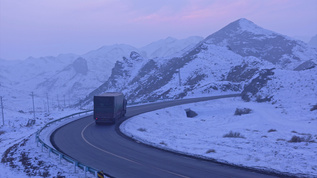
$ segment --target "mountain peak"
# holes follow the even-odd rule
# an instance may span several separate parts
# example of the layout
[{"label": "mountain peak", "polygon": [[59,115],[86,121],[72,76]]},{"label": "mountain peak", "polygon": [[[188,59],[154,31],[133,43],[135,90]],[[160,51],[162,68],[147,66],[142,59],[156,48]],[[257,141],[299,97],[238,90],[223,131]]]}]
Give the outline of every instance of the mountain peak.
[{"label": "mountain peak", "polygon": [[263,29],[265,28],[260,27],[251,21],[245,18],[242,18],[232,22],[218,31],[211,35],[207,37],[205,41],[212,39],[217,36],[219,38],[226,38],[247,32],[247,33],[257,35],[272,36],[270,35],[277,34],[269,30]]},{"label": "mountain peak", "polygon": [[257,25],[251,21],[248,20],[244,18],[239,19],[238,21],[240,25],[241,30],[243,31],[247,31],[251,32],[255,34],[258,34],[271,35],[275,33],[269,30],[267,30]]},{"label": "mountain peak", "polygon": [[277,65],[282,68],[294,68],[302,59],[303,61],[303,56],[296,55],[293,51],[299,51],[299,49],[306,50],[305,44],[298,41],[292,39],[284,35],[279,34],[263,28],[244,18],[241,18],[229,24],[223,28],[211,35],[206,38],[203,43],[216,45],[220,46],[225,47],[235,53],[245,57],[249,56],[253,56],[270,62]]},{"label": "mountain peak", "polygon": [[245,18],[240,18],[242,19],[239,19],[232,23],[236,23],[235,22],[239,24],[240,28],[247,28],[245,29],[252,28],[259,28],[258,26],[251,21]]}]

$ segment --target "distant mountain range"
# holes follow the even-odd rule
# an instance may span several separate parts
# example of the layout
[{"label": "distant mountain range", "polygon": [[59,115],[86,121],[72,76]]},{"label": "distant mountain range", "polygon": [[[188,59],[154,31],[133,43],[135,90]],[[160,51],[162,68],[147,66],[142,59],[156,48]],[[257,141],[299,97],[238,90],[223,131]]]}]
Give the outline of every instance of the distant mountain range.
[{"label": "distant mountain range", "polygon": [[[111,75],[108,80],[88,95],[85,99],[80,102],[81,105],[91,105],[92,97],[107,91],[120,91],[125,94],[130,102],[147,101],[171,98],[177,99],[187,97],[242,92],[244,100],[262,102],[267,101],[282,105],[292,101],[294,103],[299,102],[304,107],[309,108],[316,100],[317,84],[315,78],[317,78],[316,68],[317,60],[317,50],[303,42],[262,28],[247,19],[240,19],[231,23],[213,34],[209,36],[181,55],[170,57],[149,59],[142,57],[142,55],[136,51],[132,52],[129,57],[125,57],[116,63],[112,69]],[[304,98],[308,95],[313,96],[303,101],[300,97]],[[294,87],[296,83],[302,87]],[[292,96],[295,92],[297,96]]]},{"label": "distant mountain range", "polygon": [[[316,93],[317,89],[316,79],[317,75],[317,49],[301,41],[265,29],[246,19],[242,18],[229,24],[223,28],[204,39],[200,37],[190,37],[186,39],[178,40],[170,37],[150,44],[138,49],[128,45],[121,45],[105,46],[81,56],[72,54],[62,55],[56,57],[32,58],[19,62],[1,61],[0,67],[5,69],[0,71],[0,77],[3,84],[9,88],[15,87],[44,94],[48,93],[53,96],[60,95],[66,95],[73,99],[72,103],[78,106],[91,106],[93,96],[109,91],[121,91],[126,95],[129,102],[148,101],[171,98],[177,99],[187,97],[241,92],[245,101],[268,101],[283,106],[290,102],[297,103],[306,109],[315,103],[317,99]],[[297,96],[292,96],[295,92]]]},{"label": "distant mountain range", "polygon": [[154,42],[139,49],[129,45],[119,44],[108,46],[104,46],[96,50],[93,50],[81,56],[74,54],[62,54],[56,57],[50,56],[38,58],[30,58],[20,61],[14,61],[0,60],[0,83],[7,88],[20,89],[29,92],[33,91],[39,95],[45,97],[47,92],[52,97],[61,99],[65,96],[73,103],[77,102],[88,94],[107,81],[116,62],[122,60],[123,57],[130,56],[131,52],[135,51],[147,58],[158,58],[176,55],[195,45],[204,38],[200,37],[191,37],[179,40],[174,38],[168,37],[168,38]]}]

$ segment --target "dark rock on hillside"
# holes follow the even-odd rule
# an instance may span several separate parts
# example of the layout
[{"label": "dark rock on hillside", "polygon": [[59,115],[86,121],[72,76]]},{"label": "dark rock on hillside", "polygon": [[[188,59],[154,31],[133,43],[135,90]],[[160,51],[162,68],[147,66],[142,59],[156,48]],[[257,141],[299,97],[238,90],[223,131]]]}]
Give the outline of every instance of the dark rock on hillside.
[{"label": "dark rock on hillside", "polygon": [[273,96],[262,96],[258,95],[258,93],[262,87],[263,88],[267,84],[268,80],[271,80],[270,76],[274,75],[274,73],[273,71],[275,68],[271,69],[264,69],[259,72],[258,77],[254,78],[250,83],[245,86],[243,91],[242,92],[242,99],[246,101],[251,101],[252,97],[253,99],[254,97],[257,102],[261,102],[270,101],[272,97]]},{"label": "dark rock on hillside", "polygon": [[[134,99],[145,96],[149,96],[150,98],[150,93],[156,90],[161,88],[165,85],[172,79],[174,74],[178,73],[178,70],[186,65],[186,64],[195,59],[195,55],[202,51],[207,49],[202,45],[204,44],[201,44],[197,46],[197,47],[190,51],[182,57],[173,58],[171,59],[166,63],[160,66],[157,66],[157,68],[151,69],[151,75],[148,76],[146,85],[141,85],[143,86],[138,88],[140,89],[135,91],[136,95],[134,97],[136,98],[132,98],[130,99]],[[142,68],[140,71],[144,70]]]},{"label": "dark rock on hillside", "polygon": [[106,82],[93,91],[82,101],[81,101],[83,105],[85,105],[92,101],[93,96],[98,95],[107,91],[121,91],[128,87],[128,81],[130,80],[131,76],[131,72],[135,67],[136,66],[144,60],[144,59],[141,55],[136,52],[132,51],[129,58],[123,57],[122,61],[117,61],[112,69],[111,75]]},{"label": "dark rock on hillside", "polygon": [[227,81],[236,82],[238,82],[247,81],[253,77],[253,75],[259,70],[256,68],[251,67],[247,64],[243,64],[241,65],[240,65],[232,67],[228,74],[226,78]]},{"label": "dark rock on hillside", "polygon": [[[118,61],[116,62],[114,67],[113,67],[111,75],[108,80],[96,89],[89,94],[82,102],[84,102],[83,104],[85,105],[92,101],[93,97],[93,96],[101,94],[107,91],[112,88],[121,88],[123,84],[122,81],[124,79],[130,77],[129,72],[125,67],[125,64],[130,65],[128,66],[133,67],[133,63],[131,63],[127,60],[129,59],[124,58],[123,61]],[[120,91],[122,90],[118,90],[116,91]]]},{"label": "dark rock on hillside", "polygon": [[316,65],[312,60],[308,60],[310,61],[306,61],[304,62],[294,69],[296,71],[306,70],[311,69],[317,66]]},{"label": "dark rock on hillside", "polygon": [[201,74],[197,71],[195,71],[193,75],[188,78],[185,82],[184,85],[195,85],[197,84],[205,78],[208,76],[205,74]]},{"label": "dark rock on hillside", "polygon": [[194,111],[189,108],[187,109],[185,109],[186,115],[188,118],[193,118],[197,116],[198,114]]},{"label": "dark rock on hillside", "polygon": [[234,115],[238,115],[241,116],[242,115],[251,113],[253,111],[249,108],[236,108]]},{"label": "dark rock on hillside", "polygon": [[[136,52],[132,52],[129,56],[117,61],[108,80],[95,90],[88,95],[84,100],[84,105],[91,103],[93,96],[98,95],[104,92],[117,91],[123,92],[127,98],[129,102],[140,101],[154,101],[158,99],[174,98],[176,99],[183,98],[196,92],[200,94],[211,94],[215,91],[220,92],[239,92],[243,90],[242,94],[242,98],[247,101],[254,100],[261,102],[270,100],[273,96],[262,96],[258,94],[261,89],[266,86],[267,82],[274,73],[272,69],[264,69],[260,70],[259,68],[272,68],[268,66],[272,66],[282,69],[293,69],[297,66],[296,70],[304,70],[316,65],[311,62],[302,63],[309,59],[313,59],[317,58],[317,52],[304,43],[259,27],[252,22],[245,19],[240,19],[228,25],[222,29],[208,37],[189,50],[178,57],[164,58],[156,58],[152,60],[144,59]],[[184,69],[186,70],[186,78],[182,78],[182,84],[180,87],[177,80],[178,72]],[[209,71],[207,66],[199,65],[200,60],[215,63],[215,68]],[[222,63],[224,59],[227,65],[216,65]],[[233,62],[228,61],[229,57]]]},{"label": "dark rock on hillside", "polygon": [[[107,81],[91,93],[83,100],[83,105],[87,104],[92,101],[93,96],[100,94],[107,91],[127,91],[125,94],[130,102],[141,98],[144,100],[153,100],[161,98],[167,95],[159,95],[151,94],[152,92],[161,88],[169,82],[173,77],[173,75],[177,73],[179,69],[183,67],[189,62],[195,59],[195,55],[202,51],[206,49],[202,43],[195,48],[189,52],[185,53],[183,57],[171,58],[166,63],[159,65],[153,60],[150,60],[141,67],[138,72],[134,77],[130,76],[130,71],[133,71],[134,66],[137,62],[141,62],[143,59],[139,54],[135,52],[131,52],[129,59],[124,57],[122,61],[117,61],[113,69],[111,75]],[[191,82],[193,84],[196,82],[194,78]]]},{"label": "dark rock on hillside", "polygon": [[141,69],[140,71],[139,69],[138,75],[134,77],[131,81],[130,83],[129,81],[129,85],[136,84],[136,83],[142,85],[142,82],[139,80],[145,77],[146,80],[147,78],[146,76],[153,70],[159,69],[158,68],[158,67],[155,61],[153,60],[149,60]]},{"label": "dark rock on hillside", "polygon": [[133,50],[130,54],[130,59],[133,61],[142,61],[143,59],[143,57],[138,53],[134,51]]}]

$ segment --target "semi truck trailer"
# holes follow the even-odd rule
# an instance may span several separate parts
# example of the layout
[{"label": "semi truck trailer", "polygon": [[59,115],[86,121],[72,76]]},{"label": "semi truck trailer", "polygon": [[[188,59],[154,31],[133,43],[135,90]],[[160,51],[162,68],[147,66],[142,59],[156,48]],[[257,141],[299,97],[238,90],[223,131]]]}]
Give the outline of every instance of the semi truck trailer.
[{"label": "semi truck trailer", "polygon": [[116,92],[108,92],[97,96],[94,96],[94,112],[93,116],[96,124],[112,124],[122,117],[124,117],[126,113],[126,109],[127,101],[122,93]]}]

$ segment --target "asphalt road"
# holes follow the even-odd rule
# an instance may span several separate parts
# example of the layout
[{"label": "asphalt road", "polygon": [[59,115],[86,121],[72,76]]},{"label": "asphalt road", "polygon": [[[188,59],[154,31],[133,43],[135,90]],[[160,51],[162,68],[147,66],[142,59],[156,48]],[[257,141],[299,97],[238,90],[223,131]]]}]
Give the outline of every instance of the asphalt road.
[{"label": "asphalt road", "polygon": [[[143,178],[162,177],[166,178],[171,177],[240,177],[246,178],[249,177],[271,177],[273,176],[250,170],[217,163],[211,161],[199,159],[181,155],[158,149],[136,142],[122,135],[118,130],[118,125],[96,125],[91,115],[68,124],[56,130],[52,135],[51,140],[56,149],[66,154],[82,163],[103,171],[113,177],[127,178],[134,177]],[[123,120],[142,113],[171,106],[201,101],[230,97],[239,95],[225,95],[223,96],[218,96],[180,100],[156,103],[139,106],[128,107],[126,116]]]}]

